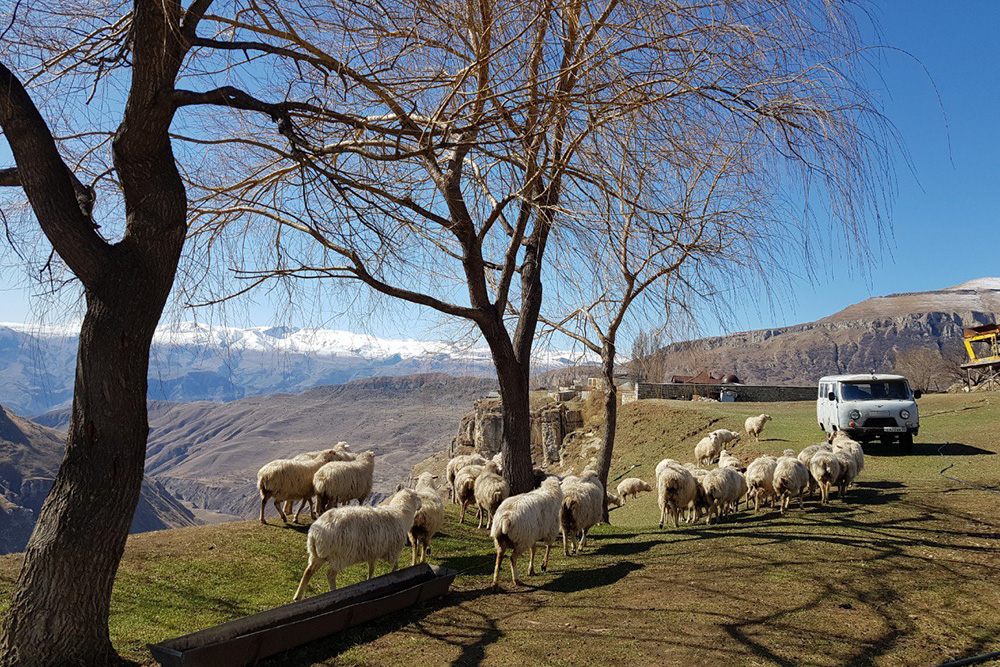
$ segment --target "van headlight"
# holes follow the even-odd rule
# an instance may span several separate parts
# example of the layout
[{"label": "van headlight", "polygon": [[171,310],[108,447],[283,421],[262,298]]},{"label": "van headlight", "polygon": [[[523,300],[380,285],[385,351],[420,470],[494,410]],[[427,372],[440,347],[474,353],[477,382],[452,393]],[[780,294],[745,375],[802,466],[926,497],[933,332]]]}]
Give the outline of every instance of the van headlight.
[{"label": "van headlight", "polygon": [[899,414],[901,418],[905,420],[910,418],[910,413],[907,409],[902,409]]},{"label": "van headlight", "polygon": [[850,419],[855,420],[859,419],[861,415],[859,411],[855,409],[856,410],[852,410],[849,414]]}]

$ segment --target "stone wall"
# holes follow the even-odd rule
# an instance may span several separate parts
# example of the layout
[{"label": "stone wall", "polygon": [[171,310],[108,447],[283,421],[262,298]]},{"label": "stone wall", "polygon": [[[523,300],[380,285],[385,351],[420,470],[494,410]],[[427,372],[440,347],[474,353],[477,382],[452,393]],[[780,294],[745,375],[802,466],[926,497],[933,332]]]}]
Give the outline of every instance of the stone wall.
[{"label": "stone wall", "polygon": [[741,402],[811,401],[817,398],[817,388],[813,386],[747,385],[690,384],[670,383],[665,384],[639,383],[636,389],[636,400],[647,399],[667,399],[690,400],[695,395],[718,399],[722,388],[736,393],[736,401]]}]

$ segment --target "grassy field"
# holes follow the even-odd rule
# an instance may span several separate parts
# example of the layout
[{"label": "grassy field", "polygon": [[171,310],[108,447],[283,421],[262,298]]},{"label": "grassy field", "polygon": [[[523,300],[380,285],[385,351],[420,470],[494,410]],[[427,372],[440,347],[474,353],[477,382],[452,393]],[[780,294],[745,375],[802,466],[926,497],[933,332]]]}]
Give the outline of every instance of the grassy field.
[{"label": "grassy field", "polygon": [[[658,531],[653,493],[612,512],[612,525],[595,529],[587,554],[569,559],[555,552],[548,572],[514,591],[506,571],[501,594],[487,591],[492,568],[492,546],[484,533],[450,522],[431,560],[464,572],[446,599],[404,612],[284,656],[272,665],[390,665],[404,661],[427,665],[595,664],[828,665],[936,665],[946,660],[1000,649],[999,495],[970,485],[996,487],[1000,475],[997,425],[1000,421],[1000,395],[928,396],[921,400],[922,430],[912,455],[899,455],[893,449],[869,445],[866,469],[846,499],[822,508],[812,501],[786,515],[742,513],[717,525]],[[113,600],[112,636],[121,651],[138,661],[150,660],[143,645],[289,601],[305,563],[304,528],[240,523],[142,535],[131,538]],[[614,475],[637,463],[633,474],[649,479],[656,462],[666,456],[690,461],[694,443],[708,429],[726,427],[741,430],[744,417],[767,410],[773,417],[761,444],[743,443],[733,452],[748,460],[760,452],[779,453],[787,447],[798,449],[821,438],[811,404],[732,404],[645,401],[622,408]],[[5,607],[20,557],[0,557],[0,608]],[[340,577],[344,584],[361,579],[365,566],[355,566]],[[313,594],[326,578],[314,578]]]}]

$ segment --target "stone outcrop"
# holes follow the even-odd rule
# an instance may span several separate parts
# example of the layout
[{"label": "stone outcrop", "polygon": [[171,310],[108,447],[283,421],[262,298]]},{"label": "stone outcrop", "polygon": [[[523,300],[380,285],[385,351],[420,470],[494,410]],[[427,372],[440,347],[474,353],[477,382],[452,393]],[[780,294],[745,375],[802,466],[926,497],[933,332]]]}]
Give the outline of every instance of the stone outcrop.
[{"label": "stone outcrop", "polygon": [[[583,426],[583,418],[580,410],[568,409],[564,403],[552,403],[531,412],[531,444],[533,460],[538,464],[545,465],[560,462],[564,451],[564,441],[567,436]],[[482,399],[474,402],[474,408],[461,419],[458,432],[451,444],[448,456],[474,451],[490,458],[501,450],[502,426],[501,402],[496,399]]]}]

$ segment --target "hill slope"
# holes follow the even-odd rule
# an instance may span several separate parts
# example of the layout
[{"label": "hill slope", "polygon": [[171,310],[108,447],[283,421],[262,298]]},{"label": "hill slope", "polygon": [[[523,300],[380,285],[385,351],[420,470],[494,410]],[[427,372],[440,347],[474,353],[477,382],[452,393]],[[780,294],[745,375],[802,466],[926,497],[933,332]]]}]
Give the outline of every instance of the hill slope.
[{"label": "hill slope", "polygon": [[[65,449],[64,435],[57,430],[36,424],[0,407],[0,554],[24,549],[45,498],[51,488]],[[147,476],[144,480],[139,503],[131,527],[131,532],[142,532],[194,525],[198,523],[193,514],[174,497],[157,481]]]},{"label": "hill slope", "polygon": [[815,322],[782,328],[758,330],[671,344],[661,351],[668,373],[693,374],[703,370],[735,373],[745,383],[813,384],[818,377],[828,374],[892,370],[898,353],[914,348],[933,347],[947,354],[961,351],[962,328],[996,322],[1000,316],[1000,278],[982,278],[941,290],[896,294],[868,299]]}]

